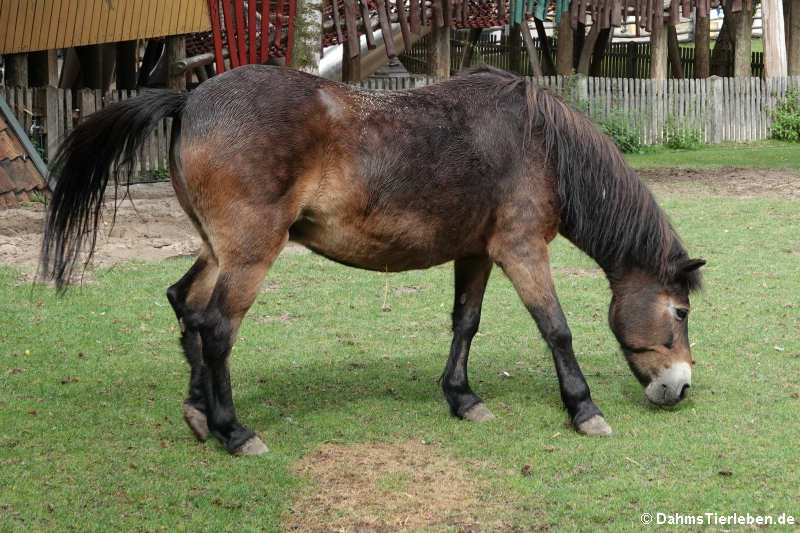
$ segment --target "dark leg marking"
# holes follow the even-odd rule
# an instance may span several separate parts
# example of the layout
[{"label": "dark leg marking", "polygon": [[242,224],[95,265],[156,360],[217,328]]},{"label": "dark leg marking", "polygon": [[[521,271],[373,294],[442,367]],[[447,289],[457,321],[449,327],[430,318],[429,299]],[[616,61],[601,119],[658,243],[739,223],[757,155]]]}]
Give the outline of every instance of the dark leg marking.
[{"label": "dark leg marking", "polygon": [[[196,323],[198,313],[202,311],[209,297],[201,294],[204,288],[196,286],[207,282],[208,277],[214,275],[216,267],[209,258],[207,253],[203,253],[185,275],[167,290],[167,297],[176,315],[182,331],[180,342],[190,368],[189,394],[183,405],[183,415],[186,422],[198,440],[203,441],[207,440],[210,434],[206,421],[207,405],[205,393],[206,369],[202,355],[202,343],[198,329],[186,325]],[[194,293],[190,299],[190,291]]]},{"label": "dark leg marking", "polygon": [[605,421],[601,412],[594,403],[590,395],[589,387],[576,360],[572,344],[572,336],[556,294],[550,271],[548,249],[545,243],[533,243],[526,249],[518,249],[511,253],[505,253],[498,261],[514,285],[517,292],[536,323],[542,336],[551,350],[559,382],[562,400],[577,431],[586,434],[607,435],[611,433],[611,429]]},{"label": "dark leg marking", "polygon": [[452,319],[453,338],[447,363],[441,379],[442,388],[451,410],[452,415],[475,421],[491,420],[494,416],[483,404],[481,399],[469,387],[467,369],[469,352],[472,340],[479,327],[482,301],[486,285],[492,266],[492,261],[487,257],[475,257],[455,261],[455,292]]},{"label": "dark leg marking", "polygon": [[228,358],[242,319],[254,300],[264,275],[272,260],[265,264],[244,266],[221,271],[207,308],[202,314],[197,326],[202,340],[202,352],[208,378],[203,381],[205,388],[205,397],[208,403],[207,420],[210,431],[225,447],[231,453],[239,455],[258,455],[266,452],[267,448],[255,433],[239,422],[234,405],[228,363]]}]

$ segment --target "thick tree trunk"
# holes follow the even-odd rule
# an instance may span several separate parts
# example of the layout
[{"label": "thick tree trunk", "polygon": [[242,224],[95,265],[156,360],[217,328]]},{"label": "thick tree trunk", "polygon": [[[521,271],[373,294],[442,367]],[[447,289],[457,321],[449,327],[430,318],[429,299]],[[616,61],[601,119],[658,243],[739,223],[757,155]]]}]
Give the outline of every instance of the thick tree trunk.
[{"label": "thick tree trunk", "polygon": [[573,32],[573,48],[572,67],[577,70],[586,39],[585,23],[578,22],[574,31]]},{"label": "thick tree trunk", "polygon": [[796,76],[800,75],[800,0],[789,0],[788,33],[788,43],[787,47],[788,57],[788,75],[792,76]]},{"label": "thick tree trunk", "polygon": [[576,71],[579,74],[588,75],[592,55],[594,51],[594,47],[600,32],[598,24],[594,24],[591,28],[589,33],[583,42]]},{"label": "thick tree trunk", "polygon": [[[361,70],[361,55],[356,55],[355,57],[351,57],[351,40],[348,39],[342,48],[343,57],[342,58],[342,65],[341,78],[343,82],[350,82],[359,81],[362,79]],[[355,44],[360,46],[360,42]]]},{"label": "thick tree trunk", "polygon": [[591,76],[598,77],[602,75],[602,63],[609,43],[611,38],[611,28],[607,28],[599,31],[598,36],[594,44],[591,62],[591,66],[589,70],[589,75]]},{"label": "thick tree trunk", "polygon": [[174,66],[177,61],[186,58],[186,49],[185,36],[167,36],[166,42],[167,74],[167,87],[176,90],[186,90],[186,74],[174,72]]},{"label": "thick tree trunk", "polygon": [[733,48],[733,77],[751,77],[752,73],[752,48],[751,46],[752,34],[753,10],[747,10],[743,9],[737,12],[731,12],[729,8],[724,8],[726,20],[730,17],[731,23],[730,36]]},{"label": "thick tree trunk", "polygon": [[[429,46],[429,67],[431,75],[438,78],[448,78],[450,75],[450,55],[451,51],[450,42],[450,27],[446,25],[443,27],[437,27],[435,18],[431,24],[432,27],[430,35]],[[448,2],[442,2],[446,10]]]},{"label": "thick tree trunk", "polygon": [[556,74],[562,76],[566,76],[572,74],[573,64],[573,32],[569,15],[569,11],[561,15],[562,17],[558,24],[558,42],[556,64]]},{"label": "thick tree trunk", "polygon": [[507,43],[509,56],[509,70],[517,74],[521,74],[521,58],[522,32],[527,30],[525,23],[510,26]]},{"label": "thick tree trunk", "polygon": [[474,51],[479,41],[480,36],[482,32],[482,28],[474,28],[470,30],[468,42],[465,44],[459,65],[459,69],[467,68],[471,65],[474,54]]},{"label": "thick tree trunk", "polygon": [[675,79],[683,79],[683,69],[680,56],[680,51],[677,36],[676,26],[671,24],[667,26],[668,48],[668,55],[672,76]]},{"label": "thick tree trunk", "polygon": [[783,77],[787,75],[787,55],[784,25],[783,0],[761,0],[764,53],[764,77]]},{"label": "thick tree trunk", "polygon": [[292,68],[313,74],[319,74],[319,65],[322,42],[322,0],[297,0],[292,50],[290,64]]},{"label": "thick tree trunk", "polygon": [[707,78],[710,74],[710,17],[697,11],[695,18],[695,42],[694,75],[695,78]]},{"label": "thick tree trunk", "polygon": [[733,46],[730,36],[732,24],[731,19],[726,16],[723,20],[723,23],[718,34],[717,40],[711,55],[710,70],[711,75],[723,77],[728,77],[732,75],[732,66]]},{"label": "thick tree trunk", "polygon": [[550,45],[550,39],[546,33],[543,22],[537,19],[534,19],[539,40],[542,52],[542,71],[544,76],[551,76],[556,74],[556,69],[553,58],[552,49]]},{"label": "thick tree trunk", "polygon": [[544,74],[538,59],[538,54],[535,47],[528,24],[524,22],[519,26],[529,59],[531,67],[532,76],[536,77],[540,77]]},{"label": "thick tree trunk", "polygon": [[668,48],[667,43],[667,26],[662,24],[662,27],[653,27],[650,38],[651,40],[651,51],[650,74],[651,79],[667,79]]}]

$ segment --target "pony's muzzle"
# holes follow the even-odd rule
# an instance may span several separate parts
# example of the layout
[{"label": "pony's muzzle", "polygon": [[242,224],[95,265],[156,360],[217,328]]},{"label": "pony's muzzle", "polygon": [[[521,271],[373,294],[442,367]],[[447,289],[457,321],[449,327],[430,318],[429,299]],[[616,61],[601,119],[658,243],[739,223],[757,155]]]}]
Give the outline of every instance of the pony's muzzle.
[{"label": "pony's muzzle", "polygon": [[674,405],[686,397],[691,384],[691,369],[690,364],[683,362],[673,364],[662,372],[654,379],[649,383],[645,389],[645,393],[649,400],[654,403],[660,405]]}]

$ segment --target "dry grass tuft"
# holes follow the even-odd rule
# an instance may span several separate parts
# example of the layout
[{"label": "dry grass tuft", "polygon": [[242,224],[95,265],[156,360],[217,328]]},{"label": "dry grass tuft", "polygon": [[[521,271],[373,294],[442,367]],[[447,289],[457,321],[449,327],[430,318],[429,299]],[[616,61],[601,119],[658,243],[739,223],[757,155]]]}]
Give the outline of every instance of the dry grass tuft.
[{"label": "dry grass tuft", "polygon": [[310,480],[310,486],[302,492],[290,510],[286,525],[287,531],[359,533],[378,533],[402,531],[455,531],[467,533],[507,530],[505,526],[490,517],[491,509],[481,500],[482,486],[457,460],[444,454],[436,445],[414,442],[396,444],[374,443],[346,445],[324,444],[313,454],[304,458],[296,467],[297,474]]}]

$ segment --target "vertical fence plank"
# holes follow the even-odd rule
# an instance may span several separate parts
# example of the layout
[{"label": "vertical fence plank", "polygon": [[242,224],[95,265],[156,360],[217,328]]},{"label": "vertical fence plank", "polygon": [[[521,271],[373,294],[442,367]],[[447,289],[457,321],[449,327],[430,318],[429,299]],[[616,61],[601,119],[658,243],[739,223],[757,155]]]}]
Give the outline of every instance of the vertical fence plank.
[{"label": "vertical fence plank", "polygon": [[765,132],[764,100],[763,100],[765,92],[763,82],[761,79],[756,78],[757,105],[757,109],[759,120],[758,124],[759,130],[759,138],[762,139],[766,137]]},{"label": "vertical fence plank", "polygon": [[14,90],[14,99],[16,103],[16,113],[15,113],[17,120],[27,133],[30,130],[25,121],[26,117],[25,108],[26,110],[25,93],[25,89],[17,86]]},{"label": "vertical fence plank", "polygon": [[65,111],[65,133],[71,131],[74,125],[73,118],[74,120],[73,113],[72,92],[71,89],[63,89],[63,100]]},{"label": "vertical fence plank", "polygon": [[58,93],[57,88],[50,86],[41,89],[44,100],[44,109],[43,124],[47,138],[46,152],[48,161],[53,161],[59,143],[58,123],[59,116]]},{"label": "vertical fence plank", "polygon": [[53,97],[55,100],[58,116],[57,129],[57,141],[59,145],[64,138],[65,130],[66,117],[68,109],[65,109],[64,90],[60,89],[54,87],[54,92]]}]

